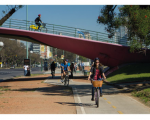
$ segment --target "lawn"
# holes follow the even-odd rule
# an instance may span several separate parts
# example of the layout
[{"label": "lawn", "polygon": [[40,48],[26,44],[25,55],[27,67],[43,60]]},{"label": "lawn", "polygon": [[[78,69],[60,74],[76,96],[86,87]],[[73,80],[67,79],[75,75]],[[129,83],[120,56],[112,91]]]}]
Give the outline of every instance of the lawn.
[{"label": "lawn", "polygon": [[146,88],[148,89],[144,89],[139,91],[133,91],[132,94],[134,96],[140,98],[140,100],[149,106],[150,106],[150,88]]},{"label": "lawn", "polygon": [[128,65],[119,69],[112,73],[107,76],[107,81],[114,83],[118,83],[129,82],[139,81],[150,80],[150,63],[141,63],[139,64],[134,64]]}]

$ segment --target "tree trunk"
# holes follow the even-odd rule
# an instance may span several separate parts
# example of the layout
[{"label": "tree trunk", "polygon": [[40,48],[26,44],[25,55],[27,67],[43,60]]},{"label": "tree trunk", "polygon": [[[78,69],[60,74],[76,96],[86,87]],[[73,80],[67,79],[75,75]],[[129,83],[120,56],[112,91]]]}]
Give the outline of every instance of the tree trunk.
[{"label": "tree trunk", "polygon": [[0,21],[0,27],[12,14],[16,11],[15,8],[12,8]]}]

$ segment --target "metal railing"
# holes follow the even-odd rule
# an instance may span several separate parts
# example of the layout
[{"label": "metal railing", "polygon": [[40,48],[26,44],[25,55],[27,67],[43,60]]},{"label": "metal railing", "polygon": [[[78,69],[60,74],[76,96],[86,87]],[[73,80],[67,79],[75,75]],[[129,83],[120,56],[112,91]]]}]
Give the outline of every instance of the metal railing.
[{"label": "metal railing", "polygon": [[[118,36],[116,36],[110,39],[109,37],[108,39],[108,34],[94,31],[78,28],[71,27],[59,25],[52,24],[46,23],[46,29],[44,29],[38,32],[43,32],[48,33],[67,36],[73,37],[82,38],[84,37],[82,35],[77,33],[78,31],[79,30],[85,33],[85,32],[88,33],[83,35],[85,35],[85,39],[87,39],[99,41],[111,43],[120,44],[127,46],[128,45],[127,40],[127,38],[121,38]],[[35,24],[34,21],[27,21],[26,23],[26,20],[10,19],[8,19],[2,26],[2,27],[11,28],[27,30],[32,30],[34,29],[29,29],[30,24],[31,25],[34,25]],[[26,27],[27,26],[29,27]]]}]

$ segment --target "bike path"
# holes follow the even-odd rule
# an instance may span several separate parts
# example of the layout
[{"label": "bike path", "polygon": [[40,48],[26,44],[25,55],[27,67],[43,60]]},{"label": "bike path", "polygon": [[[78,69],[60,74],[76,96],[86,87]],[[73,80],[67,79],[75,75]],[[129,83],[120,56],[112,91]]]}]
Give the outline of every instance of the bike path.
[{"label": "bike path", "polygon": [[[81,82],[77,82],[70,79],[70,83],[69,86],[73,88],[73,91],[75,103],[72,103],[62,102],[62,105],[72,105],[76,106],[77,114],[150,114],[150,108],[139,102],[131,97],[127,96],[128,95],[119,94],[119,90],[118,89],[108,85],[104,84],[103,85],[103,97],[100,97],[100,101],[99,108],[96,108],[95,101],[91,101],[91,86],[92,88],[90,81],[89,83]],[[44,82],[47,83],[57,85],[62,85],[64,84],[60,82],[60,79],[53,79],[50,77]]]}]

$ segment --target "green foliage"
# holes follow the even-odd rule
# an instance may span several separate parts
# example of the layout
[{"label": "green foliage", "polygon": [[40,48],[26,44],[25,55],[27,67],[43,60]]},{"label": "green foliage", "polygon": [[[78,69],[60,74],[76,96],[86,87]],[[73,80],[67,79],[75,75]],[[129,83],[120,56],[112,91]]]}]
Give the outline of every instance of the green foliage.
[{"label": "green foliage", "polygon": [[140,44],[139,40],[133,38],[133,39],[130,43],[130,52],[134,52],[135,50],[139,50],[141,48],[141,44]]},{"label": "green foliage", "polygon": [[109,81],[113,83],[121,83],[125,82],[138,81],[149,80],[150,76],[149,72],[150,64],[150,63],[142,63],[138,64],[128,65],[117,70],[107,76],[107,81]]},{"label": "green foliage", "polygon": [[84,61],[82,62],[87,62],[87,58],[83,57],[84,56],[79,56],[79,60]]},{"label": "green foliage", "polygon": [[[25,47],[23,43],[17,44],[16,40],[12,40],[5,38],[0,37],[0,42],[1,40],[4,44],[4,46],[2,50],[1,49],[0,57],[0,61],[3,62],[4,66],[10,67],[10,65],[14,65],[17,64],[17,66],[21,66],[22,67],[24,63],[24,59],[26,58],[26,51]],[[30,54],[31,56],[31,64],[39,63],[41,61],[40,56],[39,54],[32,53],[32,55],[29,52],[29,57],[30,59]]]},{"label": "green foliage", "polygon": [[150,101],[150,88],[145,89],[140,91],[133,91],[132,94],[133,96],[141,98],[142,101],[146,103],[149,101]]},{"label": "green foliage", "polygon": [[[119,15],[116,16],[116,14],[114,11],[114,10],[116,7],[116,5],[106,5],[101,11],[99,16],[98,17],[97,21],[100,25],[101,24],[107,25],[106,30],[109,34],[109,36],[107,37],[111,38],[113,37],[116,29],[120,26],[122,25],[127,27],[128,31],[129,38],[127,39],[132,42],[131,43],[130,45],[132,50],[131,50],[132,52],[138,48],[139,49],[144,48],[146,49],[148,45],[150,45],[150,8],[149,6],[131,5],[123,5],[122,7],[118,8],[120,12]],[[142,46],[142,44],[145,44],[145,46]]]}]

